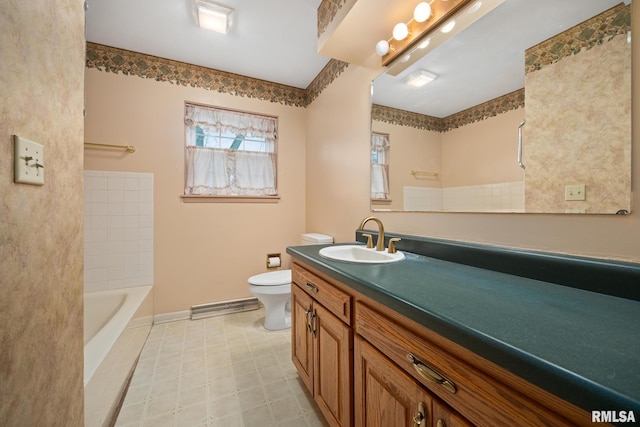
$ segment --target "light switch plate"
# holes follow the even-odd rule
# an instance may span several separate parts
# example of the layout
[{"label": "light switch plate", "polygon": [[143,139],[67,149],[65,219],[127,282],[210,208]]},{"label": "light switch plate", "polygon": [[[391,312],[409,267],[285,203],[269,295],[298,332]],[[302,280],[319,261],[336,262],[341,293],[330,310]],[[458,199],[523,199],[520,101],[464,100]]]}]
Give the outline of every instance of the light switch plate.
[{"label": "light switch plate", "polygon": [[14,182],[37,185],[44,185],[44,154],[42,145],[16,135],[14,135]]}]

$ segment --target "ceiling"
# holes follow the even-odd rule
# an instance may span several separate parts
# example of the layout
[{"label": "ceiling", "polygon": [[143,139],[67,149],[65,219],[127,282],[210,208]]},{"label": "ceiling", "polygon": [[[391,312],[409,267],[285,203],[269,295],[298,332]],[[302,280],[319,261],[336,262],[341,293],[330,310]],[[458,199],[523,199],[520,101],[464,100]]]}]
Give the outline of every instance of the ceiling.
[{"label": "ceiling", "polygon": [[305,89],[330,59],[317,54],[317,25],[316,12],[321,0],[215,0],[221,4],[235,9],[233,24],[229,33],[225,35],[202,29],[196,26],[192,12],[192,0],[87,0],[86,35],[87,41],[251,77]]},{"label": "ceiling", "polygon": [[[330,59],[318,54],[316,10],[322,0],[215,0],[236,10],[231,31],[225,35],[197,28],[193,17],[191,0],[87,0],[86,29],[88,41],[305,89]],[[444,117],[524,87],[524,50],[621,2],[621,0],[507,0],[477,22],[431,52],[421,60],[395,77],[384,75],[375,81],[374,103],[439,117]],[[402,79],[416,68],[423,68],[440,75],[435,81],[417,90],[402,83]],[[385,33],[386,19],[370,20],[371,26]],[[372,49],[365,57],[373,56],[376,40],[364,44]],[[377,4],[372,0],[358,0],[355,4]]]}]

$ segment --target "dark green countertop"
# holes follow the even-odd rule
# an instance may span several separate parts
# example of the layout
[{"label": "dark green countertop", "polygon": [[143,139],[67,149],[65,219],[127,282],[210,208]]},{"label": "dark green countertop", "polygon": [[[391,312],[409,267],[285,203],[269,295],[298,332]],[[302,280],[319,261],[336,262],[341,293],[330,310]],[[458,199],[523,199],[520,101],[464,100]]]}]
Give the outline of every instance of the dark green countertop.
[{"label": "dark green countertop", "polygon": [[288,247],[287,251],[290,255],[453,341],[548,391],[586,410],[633,410],[636,416],[640,415],[640,302],[632,300],[451,262],[405,252],[406,260],[388,264],[355,264],[330,260],[319,255],[319,249],[327,245]]}]

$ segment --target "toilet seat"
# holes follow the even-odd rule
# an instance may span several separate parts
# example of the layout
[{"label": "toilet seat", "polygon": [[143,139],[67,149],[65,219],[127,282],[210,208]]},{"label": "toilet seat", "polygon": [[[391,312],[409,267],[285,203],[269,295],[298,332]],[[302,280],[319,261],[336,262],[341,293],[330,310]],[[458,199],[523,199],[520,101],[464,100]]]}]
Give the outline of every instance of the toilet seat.
[{"label": "toilet seat", "polygon": [[290,269],[286,270],[282,270],[264,273],[252,276],[248,280],[249,284],[256,286],[266,286],[270,287],[286,285],[290,285],[292,280],[291,271]]}]

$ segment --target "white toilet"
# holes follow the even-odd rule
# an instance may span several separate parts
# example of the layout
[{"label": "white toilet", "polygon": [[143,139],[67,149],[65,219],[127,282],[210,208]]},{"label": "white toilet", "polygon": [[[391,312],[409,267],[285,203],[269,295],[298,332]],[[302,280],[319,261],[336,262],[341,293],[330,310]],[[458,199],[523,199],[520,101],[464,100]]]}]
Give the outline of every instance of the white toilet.
[{"label": "white toilet", "polygon": [[[251,276],[248,280],[249,286],[249,291],[265,306],[265,318],[264,327],[269,330],[277,330],[290,328],[291,322],[291,310],[290,306],[291,284],[292,279],[291,270],[280,270]],[[302,235],[302,245],[326,244],[333,243],[333,238],[327,235],[316,233],[308,233]]]}]

